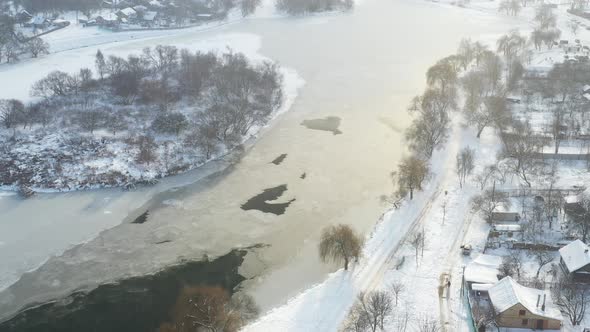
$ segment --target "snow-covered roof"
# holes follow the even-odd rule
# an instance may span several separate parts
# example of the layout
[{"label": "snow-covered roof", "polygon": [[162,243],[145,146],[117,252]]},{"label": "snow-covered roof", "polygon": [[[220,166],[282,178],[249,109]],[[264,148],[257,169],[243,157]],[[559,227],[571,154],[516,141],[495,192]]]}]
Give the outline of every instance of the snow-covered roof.
[{"label": "snow-covered roof", "polygon": [[474,260],[474,264],[475,263],[486,266],[498,268],[501,265],[502,261],[502,257],[500,256],[486,254],[482,254],[475,258]]},{"label": "snow-covered roof", "polygon": [[587,84],[583,86],[582,91],[584,92],[588,92],[586,91],[590,90],[590,85]]},{"label": "snow-covered roof", "polygon": [[521,225],[517,224],[504,224],[502,225],[494,225],[494,229],[497,231],[506,232],[517,232],[521,231]]},{"label": "snow-covered roof", "polygon": [[495,284],[498,280],[498,276],[499,272],[497,268],[472,262],[471,264],[467,265],[465,269],[464,276],[466,281],[471,283],[488,284]]},{"label": "snow-covered roof", "polygon": [[133,8],[129,7],[122,9],[119,12],[127,16],[131,16],[136,14],[136,12]]},{"label": "snow-covered roof", "polygon": [[494,286],[493,284],[473,284],[472,286],[472,290],[477,291],[485,291],[487,292],[490,288]]},{"label": "snow-covered roof", "polygon": [[63,19],[56,19],[51,23],[56,24],[62,24],[67,22],[69,22]]},{"label": "snow-covered roof", "polygon": [[565,264],[570,272],[574,272],[583,267],[590,264],[590,256],[589,247],[584,243],[580,240],[576,240],[558,250]]},{"label": "snow-covered roof", "polygon": [[[539,316],[562,321],[562,316],[559,310],[553,303],[550,295],[547,291],[525,287],[517,283],[510,277],[505,277],[488,290],[489,296],[493,306],[497,313],[501,313],[511,308],[517,304],[520,304],[533,314]],[[543,301],[545,301],[545,311],[542,307]],[[539,302],[538,307],[536,302]]]},{"label": "snow-covered roof", "polygon": [[152,6],[159,7],[164,7],[164,6],[160,1],[156,0],[152,0],[148,3]]},{"label": "snow-covered roof", "polygon": [[580,202],[580,197],[577,195],[568,195],[570,196],[566,196],[564,199],[567,204],[572,204]]},{"label": "snow-covered roof", "polygon": [[36,16],[32,18],[29,23],[37,25],[41,25],[45,23],[48,20],[45,17],[41,16]]},{"label": "snow-covered roof", "polygon": [[113,13],[107,13],[107,14],[99,16],[100,18],[101,16],[103,20],[108,21],[117,21],[119,18]]},{"label": "snow-covered roof", "polygon": [[590,93],[584,93],[583,96],[586,100],[590,100]]},{"label": "snow-covered roof", "polygon": [[157,15],[158,13],[154,11],[146,11],[143,16],[143,20],[148,21],[153,21]]}]

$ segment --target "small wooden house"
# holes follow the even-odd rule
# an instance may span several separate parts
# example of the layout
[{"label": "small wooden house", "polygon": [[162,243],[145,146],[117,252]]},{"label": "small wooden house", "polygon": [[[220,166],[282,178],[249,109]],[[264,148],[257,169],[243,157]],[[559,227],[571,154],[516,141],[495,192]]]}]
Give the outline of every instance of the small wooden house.
[{"label": "small wooden house", "polygon": [[119,25],[120,21],[119,17],[113,13],[109,13],[104,15],[99,16],[96,18],[96,22],[99,26],[108,27],[115,27]]},{"label": "small wooden house", "polygon": [[559,250],[560,258],[560,265],[563,272],[575,281],[590,281],[590,255],[589,248],[586,244],[579,240],[575,240]]},{"label": "small wooden house", "polygon": [[496,324],[500,327],[543,330],[547,329],[554,330],[560,330],[563,318],[560,311],[554,304],[548,291],[525,287],[517,283],[510,277],[505,277],[488,290],[489,297],[494,310]]},{"label": "small wooden house", "polygon": [[116,14],[119,18],[124,19],[130,20],[134,20],[137,18],[138,14],[135,9],[134,9],[131,7],[127,7],[116,12]]}]

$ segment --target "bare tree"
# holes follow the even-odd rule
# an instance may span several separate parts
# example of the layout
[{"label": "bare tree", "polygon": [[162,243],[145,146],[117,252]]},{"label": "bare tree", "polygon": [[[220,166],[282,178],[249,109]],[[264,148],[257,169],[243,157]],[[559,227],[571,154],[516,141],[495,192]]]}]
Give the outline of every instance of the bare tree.
[{"label": "bare tree", "polygon": [[463,91],[465,95],[465,102],[463,110],[466,114],[469,114],[476,111],[482,103],[487,90],[486,84],[487,82],[484,71],[478,70],[474,70],[465,74],[460,80]]},{"label": "bare tree", "polygon": [[501,58],[495,53],[491,51],[484,49],[479,57],[481,61],[479,61],[481,69],[485,75],[486,80],[486,84],[487,94],[495,94],[501,92],[501,84],[503,67],[503,63]]},{"label": "bare tree", "polygon": [[220,141],[218,135],[219,130],[216,126],[214,122],[200,121],[197,125],[195,129],[190,132],[185,138],[185,144],[191,147],[198,149],[203,153],[204,153],[207,160],[211,158],[213,154],[219,151],[219,147]]},{"label": "bare tree", "polygon": [[508,194],[504,192],[495,191],[494,189],[488,189],[481,194],[473,198],[471,203],[473,211],[480,213],[482,217],[489,223],[493,223],[493,213],[500,207],[504,208],[508,208],[510,206],[510,202]]},{"label": "bare tree", "polygon": [[36,82],[31,89],[31,96],[38,96],[48,98],[54,96],[62,97],[68,94],[77,92],[80,88],[80,82],[76,77],[72,76],[67,73],[59,71],[53,71],[44,78]]},{"label": "bare tree", "polygon": [[566,128],[564,119],[565,113],[565,108],[560,105],[553,108],[553,117],[550,128],[551,132],[551,135],[553,139],[554,147],[554,154],[557,155],[562,141],[566,138],[564,127]]},{"label": "bare tree", "polygon": [[552,289],[552,293],[555,303],[560,309],[569,319],[572,325],[576,326],[580,324],[584,318],[590,299],[588,293],[587,288],[579,285],[566,278],[564,278],[557,282]]},{"label": "bare tree", "polygon": [[95,59],[95,64],[97,72],[101,80],[104,79],[105,76],[107,72],[107,66],[104,55],[103,54],[99,49],[96,54]]},{"label": "bare tree", "polygon": [[163,133],[179,135],[181,131],[187,128],[188,122],[185,115],[179,112],[172,112],[168,113],[160,114],[152,121],[152,129],[159,133]]},{"label": "bare tree", "polygon": [[519,250],[510,250],[508,255],[503,257],[502,262],[499,268],[500,273],[504,276],[509,276],[513,277],[516,275],[517,279],[520,279],[521,275],[522,267],[522,259],[521,254]]},{"label": "bare tree", "polygon": [[426,75],[427,79],[427,83],[432,87],[440,90],[441,94],[453,94],[452,90],[458,79],[458,73],[456,67],[450,62],[446,58],[439,61],[433,66],[429,68]]},{"label": "bare tree", "polygon": [[147,165],[156,160],[157,156],[156,155],[156,151],[157,146],[153,137],[151,136],[143,135],[138,137],[137,142],[138,149],[137,162],[142,163],[147,163]]},{"label": "bare tree", "polygon": [[580,25],[580,23],[575,21],[569,21],[568,23],[568,27],[574,36],[576,36],[578,31],[579,31]]},{"label": "bare tree", "polygon": [[419,263],[419,255],[420,251],[424,249],[425,245],[425,236],[424,232],[418,231],[416,231],[410,235],[407,241],[408,244],[414,248],[415,252],[416,267],[418,267]]},{"label": "bare tree", "polygon": [[499,3],[498,11],[503,12],[504,12],[508,15],[517,16],[520,11],[521,11],[522,7],[521,2],[518,0],[504,0]]},{"label": "bare tree", "polygon": [[585,192],[579,196],[578,207],[569,211],[569,214],[573,217],[569,219],[570,227],[581,235],[583,241],[585,244],[590,234],[590,194]]},{"label": "bare tree", "polygon": [[435,149],[439,149],[447,140],[450,123],[449,110],[456,108],[456,96],[446,94],[440,90],[429,89],[421,96],[415,97],[409,110],[417,115],[412,124],[406,131],[406,138],[409,142],[411,149],[416,152],[422,154],[427,158],[430,158]]},{"label": "bare tree", "polygon": [[23,116],[25,109],[24,104],[20,101],[15,99],[11,99],[5,100],[0,99],[0,120],[6,129],[11,129],[15,130],[17,125],[23,120]]},{"label": "bare tree", "polygon": [[546,30],[556,25],[557,18],[555,13],[553,12],[553,8],[549,6],[542,5],[538,6],[535,12],[534,21],[537,25],[540,30]]},{"label": "bare tree", "polygon": [[348,225],[339,224],[326,227],[322,231],[319,247],[319,255],[321,260],[325,262],[330,261],[337,262],[344,262],[344,269],[348,271],[349,262],[352,260],[358,260],[361,254],[363,243],[362,238]]},{"label": "bare tree", "polygon": [[471,40],[467,38],[463,38],[460,42],[457,52],[457,54],[460,58],[462,60],[461,63],[463,70],[466,70],[468,66],[475,58],[475,49],[473,44]]},{"label": "bare tree", "polygon": [[392,175],[397,179],[398,189],[398,195],[401,197],[405,197],[409,192],[410,198],[412,201],[415,190],[421,190],[423,183],[427,180],[430,171],[427,162],[415,156],[410,156],[405,158],[399,163],[397,172]]},{"label": "bare tree", "polygon": [[343,330],[346,332],[366,332],[369,328],[370,323],[370,319],[368,314],[360,304],[358,299],[355,303],[348,314],[348,315],[344,324]]},{"label": "bare tree", "polygon": [[395,282],[391,284],[390,288],[392,293],[393,293],[395,300],[395,306],[399,305],[398,304],[399,299],[401,295],[405,290],[405,286],[403,283],[397,282]]},{"label": "bare tree", "polygon": [[418,319],[416,323],[417,327],[418,332],[439,332],[441,329],[438,320],[428,316],[424,315]]},{"label": "bare tree", "polygon": [[498,175],[500,172],[497,165],[488,165],[484,167],[484,168],[481,172],[475,175],[475,181],[477,181],[478,182],[480,186],[480,190],[484,190],[487,186],[489,181],[496,180],[498,179]]},{"label": "bare tree", "polygon": [[128,129],[128,125],[127,121],[123,115],[119,113],[115,113],[108,116],[107,117],[106,125],[107,129],[109,129],[114,136],[123,131]]},{"label": "bare tree", "polygon": [[214,286],[201,286],[197,287],[188,287],[183,289],[174,306],[172,312],[172,321],[164,324],[159,328],[158,332],[189,332],[198,331],[221,332],[235,332],[245,325],[245,323],[255,318],[258,314],[258,309],[251,297],[244,294],[231,297],[227,291],[220,287]]},{"label": "bare tree", "polygon": [[16,40],[12,39],[5,43],[3,48],[4,50],[4,57],[6,58],[6,62],[8,63],[15,62],[19,60],[19,56],[21,52],[21,46]]},{"label": "bare tree", "polygon": [[485,330],[485,328],[494,323],[495,321],[493,309],[491,306],[487,306],[481,305],[479,301],[473,301],[473,304],[471,308],[472,315],[473,319],[476,329],[476,331],[480,331]]},{"label": "bare tree", "polygon": [[536,278],[540,277],[539,276],[540,272],[544,266],[550,263],[554,260],[554,256],[551,252],[543,250],[534,250],[533,253],[532,253],[535,259],[539,266],[536,272],[535,277]]},{"label": "bare tree", "polygon": [[42,54],[48,54],[49,52],[49,44],[42,39],[38,37],[36,37],[31,39],[26,43],[26,47],[29,52],[30,52],[32,57],[35,58]]},{"label": "bare tree", "polygon": [[500,156],[507,159],[506,165],[510,168],[511,172],[519,177],[525,182],[528,187],[531,187],[532,177],[538,175],[542,169],[543,163],[538,157],[539,150],[546,144],[544,138],[536,135],[528,122],[523,122],[517,121],[513,124],[514,134],[503,134],[504,150]]},{"label": "bare tree", "polygon": [[109,110],[105,109],[91,109],[93,110],[81,111],[79,112],[77,118],[77,122],[80,127],[81,128],[93,134],[96,129],[103,127],[106,123],[106,119],[108,118]]},{"label": "bare tree", "polygon": [[356,305],[363,311],[368,323],[369,331],[375,332],[379,328],[384,331],[384,320],[391,314],[393,307],[391,296],[387,292],[381,291],[373,291],[367,294],[361,292],[358,296],[357,303]]},{"label": "bare tree", "polygon": [[482,101],[477,108],[466,112],[466,118],[469,123],[476,126],[477,130],[477,138],[479,138],[486,127],[492,126],[502,131],[510,122],[511,116],[507,106],[506,101],[504,96],[494,96],[483,97]]},{"label": "bare tree", "polygon": [[459,179],[461,189],[465,183],[467,176],[471,174],[475,166],[474,160],[475,158],[475,150],[468,147],[464,147],[457,155],[456,160],[456,169]]},{"label": "bare tree", "polygon": [[262,0],[242,0],[241,3],[241,12],[243,17],[245,17],[253,13],[260,4]]}]

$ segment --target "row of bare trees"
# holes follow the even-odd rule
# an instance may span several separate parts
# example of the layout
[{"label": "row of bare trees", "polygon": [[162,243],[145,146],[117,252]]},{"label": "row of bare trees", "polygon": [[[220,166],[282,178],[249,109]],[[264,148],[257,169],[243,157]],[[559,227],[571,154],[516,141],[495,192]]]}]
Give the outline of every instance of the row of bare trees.
[{"label": "row of bare trees", "polygon": [[[411,314],[406,306],[404,311],[401,306],[405,305],[400,301],[400,297],[406,290],[403,284],[395,282],[388,289],[371,291],[366,293],[362,292],[358,295],[343,325],[343,331],[350,332],[367,332],[386,331],[388,327],[395,326],[395,331],[405,332],[409,330],[423,332],[437,332],[441,330],[438,320],[427,315],[416,316]],[[400,313],[397,315],[396,309]]]},{"label": "row of bare trees", "polygon": [[276,8],[291,15],[300,15],[317,12],[335,10],[347,10],[353,8],[354,4],[354,0],[276,0]]}]

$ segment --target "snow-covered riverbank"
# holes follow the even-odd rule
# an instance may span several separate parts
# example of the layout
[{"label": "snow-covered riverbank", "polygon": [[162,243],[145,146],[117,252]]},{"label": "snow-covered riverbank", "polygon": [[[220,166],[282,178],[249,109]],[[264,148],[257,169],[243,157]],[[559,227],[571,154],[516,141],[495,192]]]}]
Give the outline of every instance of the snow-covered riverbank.
[{"label": "snow-covered riverbank", "polygon": [[[58,130],[48,134],[46,128],[37,128],[33,126],[26,129],[18,128],[15,135],[12,129],[3,129],[0,133],[5,141],[15,140],[15,145],[4,158],[6,164],[4,180],[10,183],[16,179],[24,185],[36,191],[64,191],[119,186],[132,186],[136,183],[149,182],[156,179],[192,169],[228,153],[226,148],[217,149],[208,159],[203,155],[196,154],[183,145],[183,139],[178,137],[174,140],[164,137],[155,141],[164,141],[166,149],[159,148],[155,149],[155,160],[146,165],[137,162],[135,149],[127,143],[125,132],[115,136],[107,131],[98,131],[86,134],[77,134],[69,130],[62,132]],[[245,54],[256,64],[269,60],[258,53],[260,38],[253,35],[226,35],[213,40],[205,40],[195,44],[178,46],[192,51],[221,53],[226,47]],[[268,121],[272,121],[275,117],[289,109],[299,89],[303,83],[294,70],[280,67],[278,71],[282,77],[282,104],[269,115]],[[67,69],[51,68],[66,71],[70,68],[92,68],[94,60],[90,52],[77,50],[68,52],[70,56],[76,56],[76,61],[72,61]],[[262,126],[256,125],[242,138],[242,142],[257,135]],[[26,84],[13,76],[15,85],[26,91]],[[24,64],[15,66],[16,73],[21,73],[30,66]],[[133,128],[143,131],[141,123],[133,123]],[[43,62],[51,59],[44,58],[36,66],[46,68]],[[185,105],[186,111],[197,108],[192,105]],[[119,51],[116,54],[125,58],[129,55]],[[16,186],[6,185],[4,189],[16,189]],[[70,144],[80,140],[89,144]],[[27,176],[18,175],[25,168]],[[52,58],[61,56],[53,53]],[[129,127],[128,131],[137,130]],[[34,70],[38,75],[40,70]]]},{"label": "snow-covered riverbank", "polygon": [[[242,284],[266,310],[324,278],[333,268],[317,262],[316,247],[319,231],[323,226],[335,223],[349,223],[363,231],[371,230],[384,207],[377,197],[391,190],[389,174],[402,154],[401,132],[408,121],[405,110],[408,102],[424,85],[423,71],[437,59],[450,53],[464,34],[477,35],[499,32],[497,21],[465,22],[469,16],[456,8],[442,15],[426,3],[368,1],[350,14],[320,18],[251,21],[221,29],[220,33],[242,29],[264,36],[261,52],[297,70],[308,81],[294,105],[294,111],[286,113],[260,137],[259,142],[229,171],[220,176],[206,178],[198,184],[185,186],[198,180],[198,170],[163,181],[154,188],[145,188],[127,193],[111,190],[42,195],[27,201],[5,200],[0,241],[4,242],[1,261],[7,261],[14,266],[35,266],[53,253],[58,254],[72,243],[82,242],[101,230],[124,224],[104,232],[92,241],[54,258],[26,277],[20,285],[0,293],[0,301],[14,308],[30,300],[60,297],[71,289],[128,276],[148,273],[183,258],[198,258],[203,252],[212,253],[226,252],[232,247],[262,242],[272,244],[254,257],[247,257],[245,273],[252,278]],[[278,216],[240,209],[240,205],[263,190],[282,184],[288,185],[285,199],[297,198],[284,215]],[[301,125],[302,121],[328,117],[341,117],[340,135],[307,129]],[[162,41],[146,40],[105,47],[105,53],[120,52],[126,54]],[[125,223],[147,208],[151,210],[148,222],[140,226]],[[199,36],[187,34],[173,39],[175,44],[199,44]],[[404,26],[416,27],[415,34],[390,34]],[[161,194],[163,187],[174,181],[180,188]],[[281,154],[289,154],[280,166],[269,163]],[[428,18],[428,26],[414,20],[418,14]],[[174,241],[159,245],[154,243],[170,239]],[[413,45],[402,50],[398,45]]]}]

